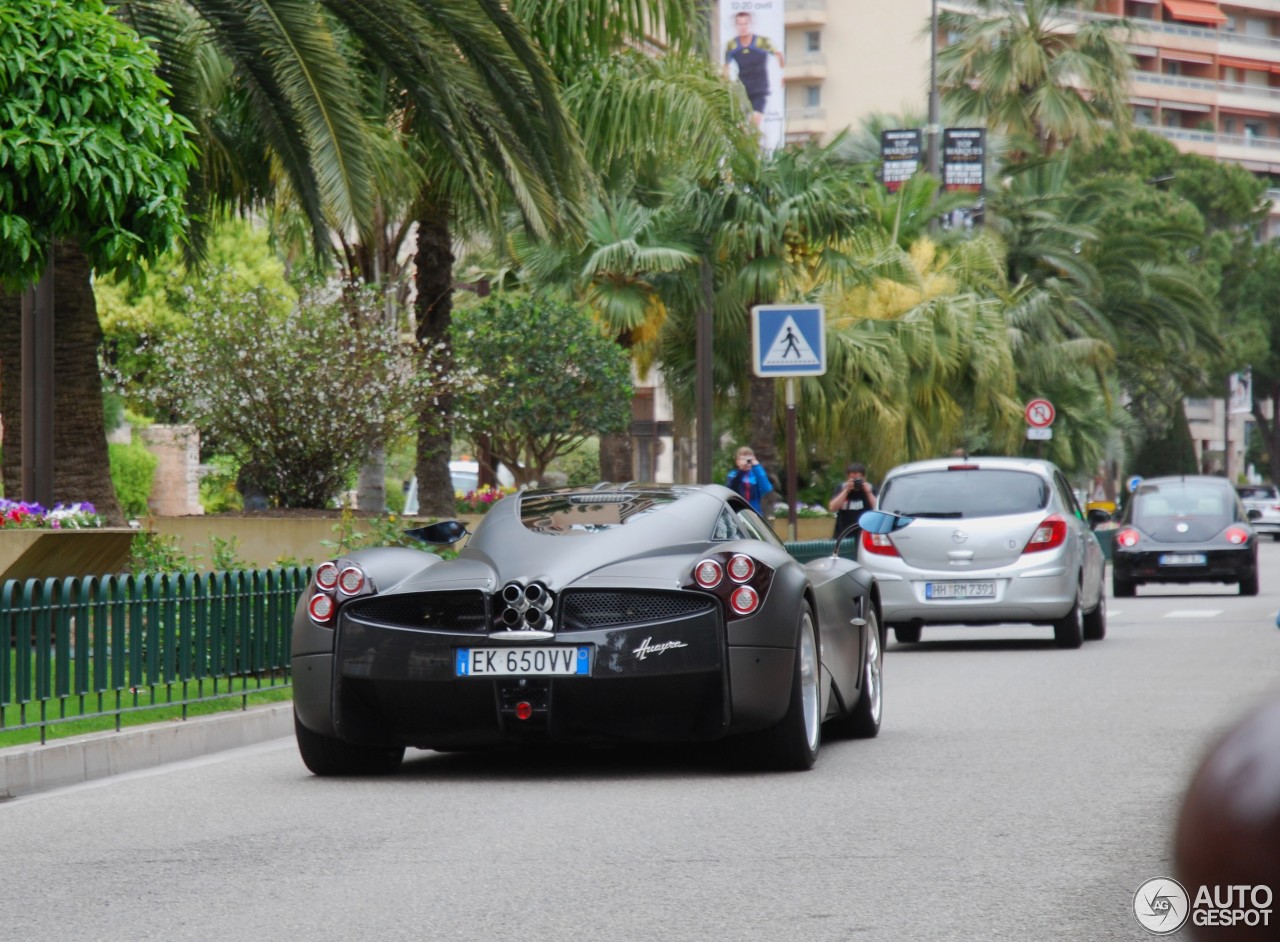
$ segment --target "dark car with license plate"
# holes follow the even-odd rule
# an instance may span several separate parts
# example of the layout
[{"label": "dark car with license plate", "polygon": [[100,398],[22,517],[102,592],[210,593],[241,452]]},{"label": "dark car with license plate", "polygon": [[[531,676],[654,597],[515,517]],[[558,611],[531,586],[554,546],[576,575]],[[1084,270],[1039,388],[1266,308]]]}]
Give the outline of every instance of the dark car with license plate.
[{"label": "dark car with license plate", "polygon": [[1129,501],[1114,537],[1112,572],[1113,594],[1118,597],[1133,596],[1137,586],[1147,584],[1238,583],[1240,594],[1252,596],[1258,593],[1257,537],[1249,516],[1257,511],[1246,511],[1234,487],[1224,478],[1204,476],[1173,476],[1144,479]]},{"label": "dark car with license plate", "polygon": [[[603,485],[525,491],[496,502],[452,560],[413,548],[370,548],[321,564],[297,608],[291,637],[296,738],[304,763],[316,774],[386,773],[397,768],[407,747],[444,750],[559,743],[712,741],[732,736],[750,737],[752,756],[768,767],[806,769],[817,759],[822,727],[856,736],[876,736],[882,714],[880,602],[873,577],[855,562],[834,555],[802,564],[790,555],[765,521],[737,493],[719,486]],[[425,542],[449,545],[466,535],[462,523],[445,521],[409,532]],[[863,526],[899,530],[909,521],[874,512]]]}]

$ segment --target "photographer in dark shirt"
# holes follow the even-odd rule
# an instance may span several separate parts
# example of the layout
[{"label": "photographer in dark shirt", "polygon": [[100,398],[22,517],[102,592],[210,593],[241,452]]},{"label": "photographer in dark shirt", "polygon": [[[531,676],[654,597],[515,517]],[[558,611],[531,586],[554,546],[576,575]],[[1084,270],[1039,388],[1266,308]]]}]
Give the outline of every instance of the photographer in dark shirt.
[{"label": "photographer in dark shirt", "polygon": [[863,512],[876,506],[875,488],[865,479],[865,468],[863,464],[855,462],[848,465],[846,469],[846,480],[835,490],[827,508],[836,515],[835,529],[832,539],[838,539],[849,527],[858,522]]}]

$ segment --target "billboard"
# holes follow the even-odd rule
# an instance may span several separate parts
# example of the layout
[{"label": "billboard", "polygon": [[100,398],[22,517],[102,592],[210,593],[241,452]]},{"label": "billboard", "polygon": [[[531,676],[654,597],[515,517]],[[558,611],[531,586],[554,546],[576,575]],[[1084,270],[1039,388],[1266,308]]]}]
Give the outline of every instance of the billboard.
[{"label": "billboard", "polygon": [[895,192],[919,170],[922,151],[922,135],[920,129],[903,129],[881,131],[882,181],[890,193]]},{"label": "billboard", "polygon": [[985,149],[985,128],[944,128],[942,136],[942,189],[947,192],[971,192],[981,195],[984,185]]},{"label": "billboard", "polygon": [[770,152],[783,145],[785,130],[785,98],[782,79],[785,62],[785,0],[720,0],[719,13],[720,62],[726,78],[740,84],[749,102],[752,123],[758,131],[763,149]]}]

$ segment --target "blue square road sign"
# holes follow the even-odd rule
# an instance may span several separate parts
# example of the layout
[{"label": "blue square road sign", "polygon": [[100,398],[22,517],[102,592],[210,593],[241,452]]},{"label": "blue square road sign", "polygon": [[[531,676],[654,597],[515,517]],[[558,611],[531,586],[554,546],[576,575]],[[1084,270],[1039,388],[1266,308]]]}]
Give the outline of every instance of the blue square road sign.
[{"label": "blue square road sign", "polygon": [[824,308],[820,305],[758,305],[752,308],[753,374],[763,377],[812,376],[826,373]]}]

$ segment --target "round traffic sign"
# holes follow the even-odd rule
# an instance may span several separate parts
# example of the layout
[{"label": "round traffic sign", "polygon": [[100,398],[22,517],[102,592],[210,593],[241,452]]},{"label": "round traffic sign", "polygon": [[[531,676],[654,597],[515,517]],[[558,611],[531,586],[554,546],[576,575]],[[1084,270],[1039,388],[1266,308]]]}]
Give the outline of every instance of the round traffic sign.
[{"label": "round traffic sign", "polygon": [[1052,404],[1047,399],[1033,399],[1026,404],[1025,415],[1028,425],[1034,428],[1048,428],[1054,421],[1056,413]]}]

